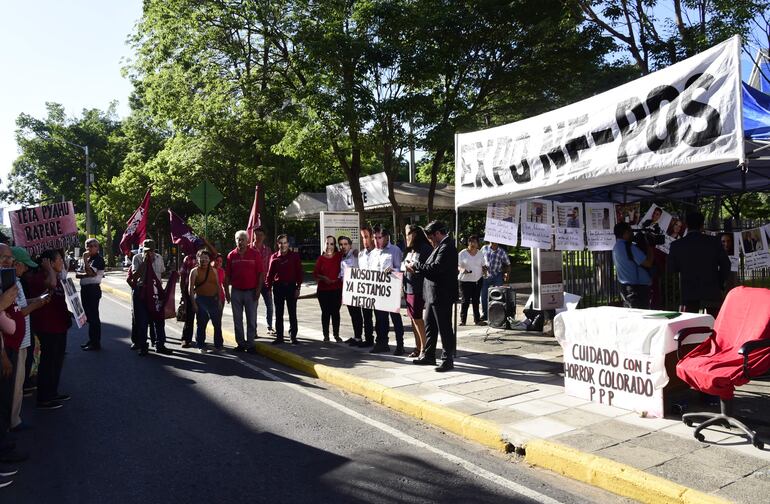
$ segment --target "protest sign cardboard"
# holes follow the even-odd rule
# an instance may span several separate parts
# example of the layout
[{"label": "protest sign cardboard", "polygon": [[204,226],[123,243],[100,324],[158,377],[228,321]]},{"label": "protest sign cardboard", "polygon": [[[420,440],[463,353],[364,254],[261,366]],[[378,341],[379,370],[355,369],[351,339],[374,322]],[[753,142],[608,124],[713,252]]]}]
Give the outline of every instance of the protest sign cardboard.
[{"label": "protest sign cardboard", "polygon": [[770,267],[770,255],[768,252],[768,239],[766,233],[763,232],[763,228],[752,228],[754,229],[745,230],[740,233],[740,242],[742,251],[744,255],[744,266],[745,270],[755,270]]},{"label": "protest sign cardboard", "polygon": [[26,249],[32,255],[37,255],[48,249],[65,249],[78,245],[78,234],[73,203],[69,201],[33,207],[26,207],[10,212],[11,227],[15,244]]},{"label": "protest sign cardboard", "polygon": [[342,301],[345,305],[398,313],[401,307],[401,290],[403,274],[399,272],[385,272],[356,268],[347,268],[344,273],[343,284],[343,297]]},{"label": "protest sign cardboard", "polygon": [[508,202],[492,203],[487,206],[487,211],[484,238],[485,241],[513,246],[516,246],[518,242],[518,208],[516,202]]},{"label": "protest sign cardboard", "polygon": [[336,240],[341,235],[347,236],[351,239],[352,249],[356,250],[360,250],[359,216],[358,212],[326,212],[322,211],[320,214],[320,226],[321,230],[320,239],[320,249],[322,253],[325,250],[326,236],[334,236]]}]

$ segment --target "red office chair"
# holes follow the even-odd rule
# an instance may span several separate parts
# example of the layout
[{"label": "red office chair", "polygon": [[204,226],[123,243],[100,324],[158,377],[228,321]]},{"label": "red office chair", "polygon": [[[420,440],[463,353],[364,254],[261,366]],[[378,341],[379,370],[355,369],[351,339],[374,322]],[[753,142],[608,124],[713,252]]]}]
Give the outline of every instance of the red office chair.
[{"label": "red office chair", "polygon": [[704,419],[694,431],[694,437],[702,442],[704,438],[700,431],[711,425],[718,424],[728,427],[734,426],[746,433],[754,446],[761,449],[765,446],[753,431],[740,421],[730,416],[735,387],[748,383],[752,379],[767,373],[770,368],[770,289],[738,287],[729,292],[716,319],[714,329],[703,327],[688,328],[679,332],[675,338],[678,343],[678,352],[685,339],[692,334],[711,333],[708,338],[679,361],[676,367],[677,375],[693,388],[720,397],[720,413],[685,413],[681,419],[690,427],[699,417]]}]

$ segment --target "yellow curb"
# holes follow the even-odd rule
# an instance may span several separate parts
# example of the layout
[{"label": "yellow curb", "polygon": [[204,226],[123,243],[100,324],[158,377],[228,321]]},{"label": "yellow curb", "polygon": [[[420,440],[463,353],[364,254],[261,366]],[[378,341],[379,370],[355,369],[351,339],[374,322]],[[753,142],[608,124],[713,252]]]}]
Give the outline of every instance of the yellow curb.
[{"label": "yellow curb", "polygon": [[692,504],[696,503],[726,504],[731,502],[722,498],[694,490],[627,465],[594,455],[588,454],[560,444],[543,440],[531,440],[526,445],[526,462],[566,476],[645,503],[656,504]]},{"label": "yellow curb", "polygon": [[[730,504],[728,500],[688,488],[660,477],[646,473],[639,469],[546,440],[535,439],[527,442],[525,459],[528,463],[645,503],[656,504]],[[501,451],[511,451],[512,445],[506,441],[497,424],[413,396],[380,384],[310,360],[288,351],[263,343],[256,343],[256,351],[263,356],[377,403],[441,428],[487,447]],[[108,286],[102,286],[103,290],[129,300],[131,294]],[[231,345],[236,345],[234,333],[223,331],[224,340]],[[213,336],[213,329],[209,326],[207,333]]]}]

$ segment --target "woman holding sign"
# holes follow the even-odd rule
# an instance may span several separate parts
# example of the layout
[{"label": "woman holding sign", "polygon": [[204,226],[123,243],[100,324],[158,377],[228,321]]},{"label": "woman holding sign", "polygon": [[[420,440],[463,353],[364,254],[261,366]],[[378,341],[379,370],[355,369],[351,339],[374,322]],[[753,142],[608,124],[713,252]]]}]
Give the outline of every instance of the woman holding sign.
[{"label": "woman holding sign", "polygon": [[326,236],[325,250],[317,260],[313,272],[313,276],[318,281],[317,295],[321,310],[323,341],[329,341],[329,322],[331,318],[333,334],[336,342],[342,341],[339,335],[340,323],[340,312],[342,297],[342,281],[340,277],[341,261],[342,256],[338,251],[335,236]]}]

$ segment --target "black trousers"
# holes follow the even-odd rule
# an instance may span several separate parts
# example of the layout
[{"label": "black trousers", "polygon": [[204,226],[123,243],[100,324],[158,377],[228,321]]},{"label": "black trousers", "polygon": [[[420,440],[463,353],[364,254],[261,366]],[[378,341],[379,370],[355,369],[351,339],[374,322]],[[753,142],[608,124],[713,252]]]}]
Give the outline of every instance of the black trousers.
[{"label": "black trousers", "polygon": [[453,329],[451,321],[452,304],[437,304],[430,302],[426,302],[425,317],[426,342],[424,350],[426,359],[435,359],[438,337],[440,334],[443,349],[447,359],[451,361],[455,355],[456,349],[456,336]]},{"label": "black trousers", "polygon": [[347,306],[348,312],[350,317],[354,332],[354,339],[358,340],[362,340],[363,328],[364,322],[361,308],[354,306]]},{"label": "black trousers", "polygon": [[471,305],[473,310],[474,322],[478,322],[480,319],[479,305],[480,301],[480,296],[482,285],[482,280],[480,279],[476,282],[460,282],[462,298],[460,317],[461,323],[466,323],[468,307]]},{"label": "black trousers", "polygon": [[620,292],[624,302],[624,307],[629,308],[646,309],[650,309],[650,286],[644,285],[620,284]]},{"label": "black trousers", "polygon": [[290,327],[289,334],[291,339],[295,339],[297,335],[298,331],[297,315],[296,311],[297,305],[296,290],[297,286],[293,283],[277,283],[273,285],[273,295],[275,311],[275,326],[277,338],[282,339],[284,336],[284,306],[288,310]]},{"label": "black trousers", "polygon": [[80,295],[83,307],[88,323],[89,343],[96,345],[101,345],[101,326],[99,310],[99,306],[102,295],[100,284],[81,285]]},{"label": "black trousers", "polygon": [[329,337],[329,323],[331,319],[333,334],[335,337],[339,336],[340,322],[340,316],[342,289],[337,289],[333,290],[317,290],[317,297],[321,309],[322,329],[324,337]]},{"label": "black trousers", "polygon": [[191,300],[189,294],[189,290],[186,289],[182,292],[181,299],[185,306],[185,317],[181,340],[188,343],[192,343],[194,328],[195,313],[192,309],[191,304]]},{"label": "black trousers", "polygon": [[38,369],[37,398],[38,402],[44,402],[52,400],[59,394],[58,388],[63,365],[67,341],[67,333],[52,334],[38,333],[38,337],[40,342],[40,360]]},{"label": "black trousers", "polygon": [[5,347],[6,356],[9,358],[13,368],[11,375],[6,377],[0,375],[0,445],[4,444],[8,430],[10,426],[14,384],[16,373],[17,351]]},{"label": "black trousers", "polygon": [[374,310],[370,309],[361,308],[361,312],[363,321],[364,333],[364,337],[365,341],[369,343],[373,343],[374,339],[374,323],[373,318],[374,314]]},{"label": "black trousers", "polygon": [[389,340],[388,334],[390,323],[392,321],[397,345],[402,347],[404,343],[403,338],[404,331],[403,324],[400,313],[393,313],[374,309],[376,324],[375,330],[377,335],[376,340],[376,344],[381,345],[387,345]]}]

